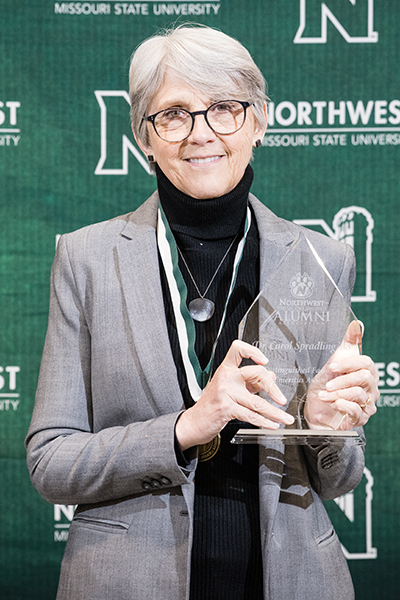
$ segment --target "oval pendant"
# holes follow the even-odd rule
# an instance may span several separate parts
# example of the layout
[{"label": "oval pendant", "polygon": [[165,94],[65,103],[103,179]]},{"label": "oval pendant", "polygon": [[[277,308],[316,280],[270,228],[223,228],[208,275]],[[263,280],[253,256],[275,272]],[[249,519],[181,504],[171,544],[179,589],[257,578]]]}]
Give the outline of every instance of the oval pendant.
[{"label": "oval pendant", "polygon": [[210,300],[206,298],[196,298],[190,302],[188,307],[191,317],[195,320],[199,322],[203,322],[209,320],[213,316],[215,308],[215,304]]},{"label": "oval pendant", "polygon": [[201,462],[205,462],[213,458],[217,453],[219,449],[221,441],[221,437],[219,433],[215,438],[206,444],[200,445],[198,447],[198,460]]}]

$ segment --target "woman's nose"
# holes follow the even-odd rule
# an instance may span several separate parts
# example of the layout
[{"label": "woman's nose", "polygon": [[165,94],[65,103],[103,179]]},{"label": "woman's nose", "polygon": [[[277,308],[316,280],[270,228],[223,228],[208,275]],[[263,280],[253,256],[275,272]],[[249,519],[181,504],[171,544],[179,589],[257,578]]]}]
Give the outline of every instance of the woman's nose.
[{"label": "woman's nose", "polygon": [[210,127],[207,122],[204,114],[198,114],[194,116],[194,122],[192,131],[187,139],[192,143],[203,144],[216,139],[216,135]]}]

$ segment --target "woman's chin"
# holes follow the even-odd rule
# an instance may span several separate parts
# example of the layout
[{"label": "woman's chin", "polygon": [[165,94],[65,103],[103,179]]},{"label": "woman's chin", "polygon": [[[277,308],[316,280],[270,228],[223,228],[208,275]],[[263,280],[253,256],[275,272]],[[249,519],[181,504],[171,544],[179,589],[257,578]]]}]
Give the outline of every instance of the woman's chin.
[{"label": "woman's chin", "polygon": [[192,173],[190,177],[176,181],[171,181],[179,190],[192,197],[198,199],[207,199],[216,198],[224,195],[231,191],[239,181],[233,181],[231,177],[227,177],[225,173],[207,172],[199,173],[198,171]]}]

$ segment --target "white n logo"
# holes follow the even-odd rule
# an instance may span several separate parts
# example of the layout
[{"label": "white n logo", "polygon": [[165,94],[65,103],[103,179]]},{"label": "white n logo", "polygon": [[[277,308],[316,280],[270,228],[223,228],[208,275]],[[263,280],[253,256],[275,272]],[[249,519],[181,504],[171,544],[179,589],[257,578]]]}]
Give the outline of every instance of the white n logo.
[{"label": "white n logo", "polygon": [[[328,19],[337,30],[348,43],[376,43],[378,40],[378,33],[374,31],[373,16],[374,0],[327,0],[327,2],[321,2],[321,0],[300,0],[300,23],[294,39],[294,43],[312,44],[319,43],[326,43],[327,39],[327,23]],[[328,2],[331,8],[333,4],[335,8],[335,14],[327,7]],[[339,13],[341,21],[339,21],[338,15]]]},{"label": "white n logo", "polygon": [[57,504],[55,505],[54,506],[54,520],[58,522],[62,520],[62,515],[64,515],[68,521],[72,521],[74,514],[76,506],[74,505],[61,505]]},{"label": "white n logo", "polygon": [[[334,500],[348,520],[344,527],[344,522],[337,524],[339,528],[344,530],[339,535],[342,540],[342,535],[347,538],[346,544],[350,544],[349,549],[342,545],[346,559],[377,559],[377,549],[373,547],[372,538],[372,507],[374,479],[370,470],[365,466],[363,483],[365,483],[365,488],[361,482],[359,487],[351,492]],[[359,527],[352,531],[348,524],[349,522],[355,524],[359,521]],[[363,524],[365,528],[365,537],[364,542],[362,542],[363,534],[362,529]],[[365,544],[364,548],[360,547],[362,543]]]},{"label": "white n logo", "polygon": [[[119,115],[124,114],[123,110],[126,109],[126,115],[129,111],[124,100],[130,105],[128,92],[123,91],[96,91],[94,92],[101,111],[101,155],[95,170],[95,175],[124,175],[128,174],[128,167],[129,151],[136,159],[146,171],[150,174],[149,165],[141,152],[130,138],[123,133],[117,134],[120,127],[113,122],[115,113]],[[117,104],[115,112],[111,108],[111,104]],[[123,111],[120,111],[121,98],[123,100],[122,105]]]}]

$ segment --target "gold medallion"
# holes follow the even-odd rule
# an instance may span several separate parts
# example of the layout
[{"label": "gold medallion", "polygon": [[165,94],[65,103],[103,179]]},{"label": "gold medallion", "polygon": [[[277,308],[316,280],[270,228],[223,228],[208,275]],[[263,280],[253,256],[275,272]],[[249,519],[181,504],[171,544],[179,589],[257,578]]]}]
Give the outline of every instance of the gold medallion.
[{"label": "gold medallion", "polygon": [[201,462],[205,462],[213,458],[217,453],[219,449],[221,441],[221,437],[219,433],[214,439],[207,443],[198,446],[198,460]]}]

